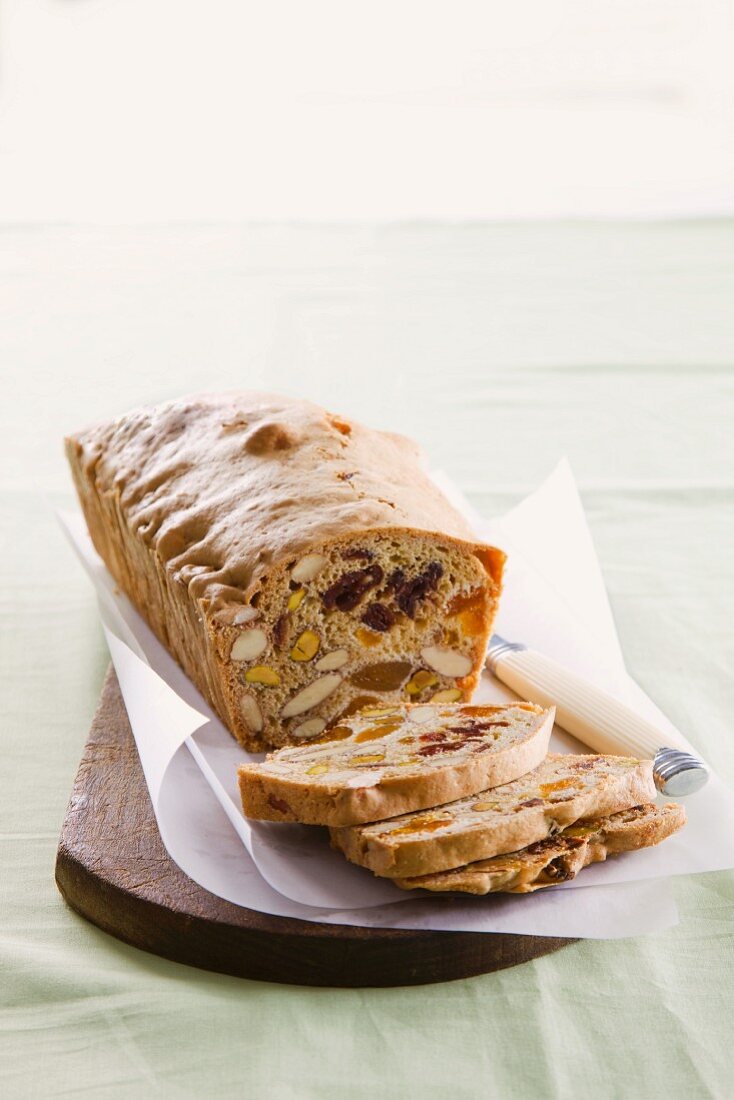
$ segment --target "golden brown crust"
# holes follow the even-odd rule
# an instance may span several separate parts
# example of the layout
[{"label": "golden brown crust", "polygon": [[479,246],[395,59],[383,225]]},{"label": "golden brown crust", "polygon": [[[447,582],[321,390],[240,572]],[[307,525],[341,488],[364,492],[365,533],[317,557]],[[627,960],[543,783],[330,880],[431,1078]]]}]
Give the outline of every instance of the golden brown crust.
[{"label": "golden brown crust", "polygon": [[245,814],[250,818],[333,826],[345,826],[380,820],[440,804],[516,779],[537,766],[545,756],[555,713],[529,704],[495,707],[430,706],[386,708],[376,718],[362,712],[343,724],[340,732],[351,734],[335,741],[326,733],[319,741],[300,748],[287,748],[271,755],[264,763],[249,763],[239,768],[239,784]]},{"label": "golden brown crust", "polygon": [[656,792],[652,776],[652,762],[598,755],[549,754],[538,768],[512,783],[421,813],[411,814],[378,823],[330,830],[333,843],[353,862],[369,868],[379,877],[406,878],[448,869],[516,850],[552,835],[581,818],[610,814],[654,799]]},{"label": "golden brown crust", "polygon": [[[282,698],[275,705],[262,683],[244,686],[247,667],[231,660],[232,646],[243,629],[237,619],[260,601],[270,654],[281,649],[287,664],[287,632],[275,608],[279,592],[289,593],[290,570],[305,555],[326,549],[334,558],[359,541],[392,535],[429,556],[432,545],[452,564],[466,562],[466,584],[476,584],[478,605],[473,637],[463,641],[472,667],[452,684],[466,700],[476,685],[499,593],[504,554],[477,543],[464,518],[453,509],[423,471],[417,446],[403,437],[372,431],[305,401],[248,392],[187,398],[136,411],[68,438],[65,448],[93,542],[116,580],[235,735],[251,750],[294,741],[294,722],[281,722]],[[329,702],[313,712],[328,719],[356,693],[341,683]],[[304,666],[292,664],[292,695],[306,685]]]},{"label": "golden brown crust", "polygon": [[396,884],[404,889],[424,889],[432,892],[467,893],[479,896],[494,892],[529,893],[570,880],[591,863],[603,861],[610,855],[637,850],[658,844],[681,829],[687,820],[684,808],[673,802],[661,807],[651,804],[638,806],[592,821],[583,821],[565,830],[557,836],[533,844],[516,852],[479,861],[451,870],[416,877],[395,879]]},{"label": "golden brown crust", "polygon": [[[360,532],[400,528],[433,532],[477,545],[470,526],[425,474],[416,444],[399,435],[371,430],[306,401],[253,392],[182,398],[157,407],[141,409],[69,437],[66,450],[84,488],[116,497],[128,526],[160,559],[207,613],[242,602],[276,563],[302,555],[316,543]],[[493,548],[480,547],[498,583],[505,555]]]}]

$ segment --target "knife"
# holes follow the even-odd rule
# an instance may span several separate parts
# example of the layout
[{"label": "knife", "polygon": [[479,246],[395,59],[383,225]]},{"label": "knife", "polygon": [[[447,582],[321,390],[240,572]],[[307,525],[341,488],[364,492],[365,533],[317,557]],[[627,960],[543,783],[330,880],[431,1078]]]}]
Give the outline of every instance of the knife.
[{"label": "knife", "polygon": [[709,773],[705,764],[690,752],[675,735],[661,733],[657,728],[606,692],[544,655],[521,643],[511,642],[494,633],[490,639],[486,662],[491,673],[522,698],[545,707],[555,705],[558,724],[597,752],[619,754],[653,759],[653,775],[657,790],[666,795],[679,797],[696,792],[707,782]]}]

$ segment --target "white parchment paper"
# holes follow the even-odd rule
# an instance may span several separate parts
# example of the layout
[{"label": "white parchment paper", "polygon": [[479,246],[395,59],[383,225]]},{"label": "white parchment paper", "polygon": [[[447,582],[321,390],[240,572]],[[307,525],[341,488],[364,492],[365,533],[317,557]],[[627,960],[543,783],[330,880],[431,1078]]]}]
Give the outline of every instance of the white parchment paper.
[{"label": "white parchment paper", "polygon": [[[60,520],[96,588],[105,631],[138,748],[163,842],[175,862],[200,885],[232,902],[272,914],[329,922],[370,926],[499,932],[592,938],[634,935],[670,926],[678,919],[665,876],[734,867],[734,807],[730,793],[713,775],[705,789],[685,801],[690,824],[661,846],[591,866],[575,881],[533,895],[454,899],[413,896],[351,864],[329,847],[326,829],[246,821],[241,811],[236,781],[237,764],[248,758],[125,597],[120,594],[93,548],[80,513],[63,513]],[[627,674],[599,567],[570,467],[563,461],[543,485],[505,516],[489,522],[476,515],[450,480],[439,473],[434,477],[454,503],[469,515],[479,535],[509,553],[505,589],[496,626],[497,632],[536,647],[599,684],[665,730],[673,727]],[[476,699],[510,700],[513,695],[486,672]],[[556,751],[589,751],[558,728],[551,743]]]}]

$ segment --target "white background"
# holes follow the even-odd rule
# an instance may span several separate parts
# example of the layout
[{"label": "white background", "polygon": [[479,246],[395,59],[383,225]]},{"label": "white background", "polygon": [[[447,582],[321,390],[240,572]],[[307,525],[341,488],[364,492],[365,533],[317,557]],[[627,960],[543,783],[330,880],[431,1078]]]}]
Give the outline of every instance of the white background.
[{"label": "white background", "polygon": [[375,0],[258,0],[0,0],[0,221],[117,221],[298,219],[343,220],[573,216],[660,216],[731,212],[734,207],[734,7],[729,0]]}]

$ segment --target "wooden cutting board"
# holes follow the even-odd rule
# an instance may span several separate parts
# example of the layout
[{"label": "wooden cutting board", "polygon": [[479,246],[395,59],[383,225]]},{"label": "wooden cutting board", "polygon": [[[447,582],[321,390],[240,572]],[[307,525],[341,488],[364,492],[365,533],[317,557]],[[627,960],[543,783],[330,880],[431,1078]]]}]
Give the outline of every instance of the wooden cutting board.
[{"label": "wooden cutting board", "polygon": [[70,907],[103,930],[129,944],[177,962],[245,978],[306,985],[351,987],[413,985],[462,978],[505,968],[556,950],[573,940],[546,937],[365,928],[315,923],[265,914],[231,904],[197,885],[170,859],[160,837],[116,676],[110,665],[82,758],[62,829],[56,863],[56,883]]}]

